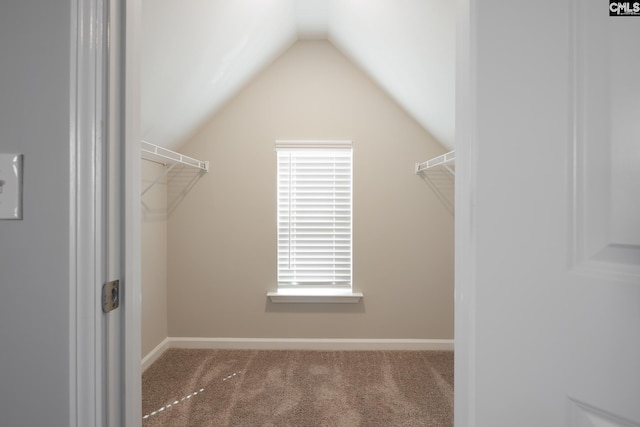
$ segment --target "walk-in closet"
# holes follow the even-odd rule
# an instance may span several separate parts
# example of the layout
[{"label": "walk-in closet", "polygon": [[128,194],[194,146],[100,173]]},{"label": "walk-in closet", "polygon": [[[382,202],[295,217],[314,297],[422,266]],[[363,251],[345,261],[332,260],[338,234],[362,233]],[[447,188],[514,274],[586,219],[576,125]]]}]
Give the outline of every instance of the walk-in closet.
[{"label": "walk-in closet", "polygon": [[[301,425],[302,420],[315,417],[329,425],[396,425],[403,420],[419,423],[432,416],[449,426],[453,415],[453,387],[455,151],[453,146],[455,29],[455,7],[434,1],[414,2],[405,10],[383,1],[369,3],[302,0],[261,2],[189,1],[179,4],[144,0],[142,17],[141,146],[143,425],[203,425],[205,418],[217,425]],[[421,404],[431,392],[437,414]]]}]

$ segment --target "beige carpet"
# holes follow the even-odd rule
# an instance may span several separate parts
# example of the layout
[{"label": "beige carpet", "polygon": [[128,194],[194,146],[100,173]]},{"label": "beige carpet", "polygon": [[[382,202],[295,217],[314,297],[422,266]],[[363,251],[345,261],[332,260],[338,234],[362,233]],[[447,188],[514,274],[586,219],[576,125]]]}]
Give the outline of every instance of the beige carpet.
[{"label": "beige carpet", "polygon": [[445,427],[453,425],[453,353],[420,351],[279,351],[235,350],[196,350],[170,349],[145,371],[142,381],[142,395],[143,427],[160,426],[180,427],[217,426],[275,427],[334,426],[338,427],[365,426],[422,426]]}]

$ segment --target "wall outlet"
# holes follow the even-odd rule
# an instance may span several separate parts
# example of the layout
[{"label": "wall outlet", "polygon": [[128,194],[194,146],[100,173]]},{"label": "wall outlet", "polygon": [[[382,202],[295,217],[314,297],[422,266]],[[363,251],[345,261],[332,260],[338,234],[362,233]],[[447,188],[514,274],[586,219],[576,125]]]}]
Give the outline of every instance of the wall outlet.
[{"label": "wall outlet", "polygon": [[0,219],[22,219],[22,184],[23,154],[4,154],[0,153]]}]

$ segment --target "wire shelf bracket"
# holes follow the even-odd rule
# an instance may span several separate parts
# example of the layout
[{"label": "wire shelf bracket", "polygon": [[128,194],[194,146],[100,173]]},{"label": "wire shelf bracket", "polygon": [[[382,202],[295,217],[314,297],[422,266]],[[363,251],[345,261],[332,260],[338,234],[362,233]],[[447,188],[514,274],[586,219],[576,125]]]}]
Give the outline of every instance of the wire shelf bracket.
[{"label": "wire shelf bracket", "polygon": [[143,140],[141,142],[141,155],[143,159],[164,165],[167,168],[155,180],[142,191],[141,195],[143,195],[147,192],[159,181],[171,172],[177,165],[181,165],[191,167],[198,169],[203,173],[207,173],[209,170],[209,162],[199,160],[156,145]]},{"label": "wire shelf bracket", "polygon": [[455,176],[455,169],[452,167],[455,162],[455,150],[442,155],[426,161],[421,163],[416,163],[415,168],[415,173],[418,174],[426,170],[441,166],[453,175]]},{"label": "wire shelf bracket", "polygon": [[455,150],[447,153],[424,162],[415,164],[415,174],[420,176],[431,188],[449,212],[455,216]]}]

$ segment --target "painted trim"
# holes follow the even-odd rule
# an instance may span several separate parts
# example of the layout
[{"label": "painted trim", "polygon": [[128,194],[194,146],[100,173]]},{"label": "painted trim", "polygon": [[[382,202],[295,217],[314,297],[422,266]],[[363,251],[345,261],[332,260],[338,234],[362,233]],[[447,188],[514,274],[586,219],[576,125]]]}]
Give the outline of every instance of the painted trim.
[{"label": "painted trim", "polygon": [[97,0],[72,0],[70,4],[70,91],[69,95],[70,191],[70,240],[69,269],[70,273],[69,346],[69,425],[75,427],[104,425],[105,411],[103,403],[103,354],[104,332],[102,326],[102,313],[99,302],[102,254],[102,234],[98,228],[101,220],[100,203],[102,195],[96,168],[99,157],[97,147],[101,139],[104,98],[103,87],[103,26],[102,3]]},{"label": "painted trim", "polygon": [[337,292],[330,290],[329,292],[325,291],[318,291],[316,292],[312,289],[307,292],[288,292],[281,290],[274,292],[268,292],[267,296],[272,303],[349,303],[354,304],[358,303],[363,296],[362,292]]},{"label": "painted trim", "polygon": [[192,349],[240,349],[263,350],[326,350],[330,351],[367,350],[381,350],[444,351],[454,351],[454,341],[450,339],[439,340],[435,339],[314,339],[266,338],[209,338],[187,337],[167,337],[146,355],[140,363],[142,373],[157,360],[166,350],[175,348]]},{"label": "painted trim", "polygon": [[477,248],[476,243],[477,217],[475,209],[477,202],[476,180],[478,160],[476,136],[478,111],[476,97],[478,88],[477,77],[478,4],[472,0],[457,0],[456,85],[456,168],[455,191],[455,331],[454,335],[456,340],[454,360],[455,371],[454,398],[454,419],[455,427],[476,427],[476,419],[476,260]]},{"label": "painted trim", "polygon": [[121,402],[124,413],[125,426],[130,427],[142,427],[141,388],[141,301],[142,297],[141,276],[141,211],[140,204],[141,182],[139,142],[141,138],[140,99],[140,63],[141,51],[140,47],[142,4],[141,0],[129,0],[123,3],[123,21],[120,26],[124,47],[124,68],[122,72],[124,76],[124,111],[123,115],[125,144],[124,149],[124,197],[125,225],[123,264],[124,274],[124,326],[122,335],[124,350],[124,391]]},{"label": "painted trim", "polygon": [[167,349],[172,348],[171,345],[170,338],[167,337],[162,341],[143,358],[141,362],[141,371],[143,372],[159,358]]},{"label": "painted trim", "polygon": [[329,350],[333,351],[348,350],[392,350],[437,351],[454,351],[454,342],[450,339],[336,339],[292,338],[215,338],[193,337],[168,337],[148,354],[143,360],[142,364],[144,370],[165,351],[171,348],[198,349],[241,349],[264,350]]}]

